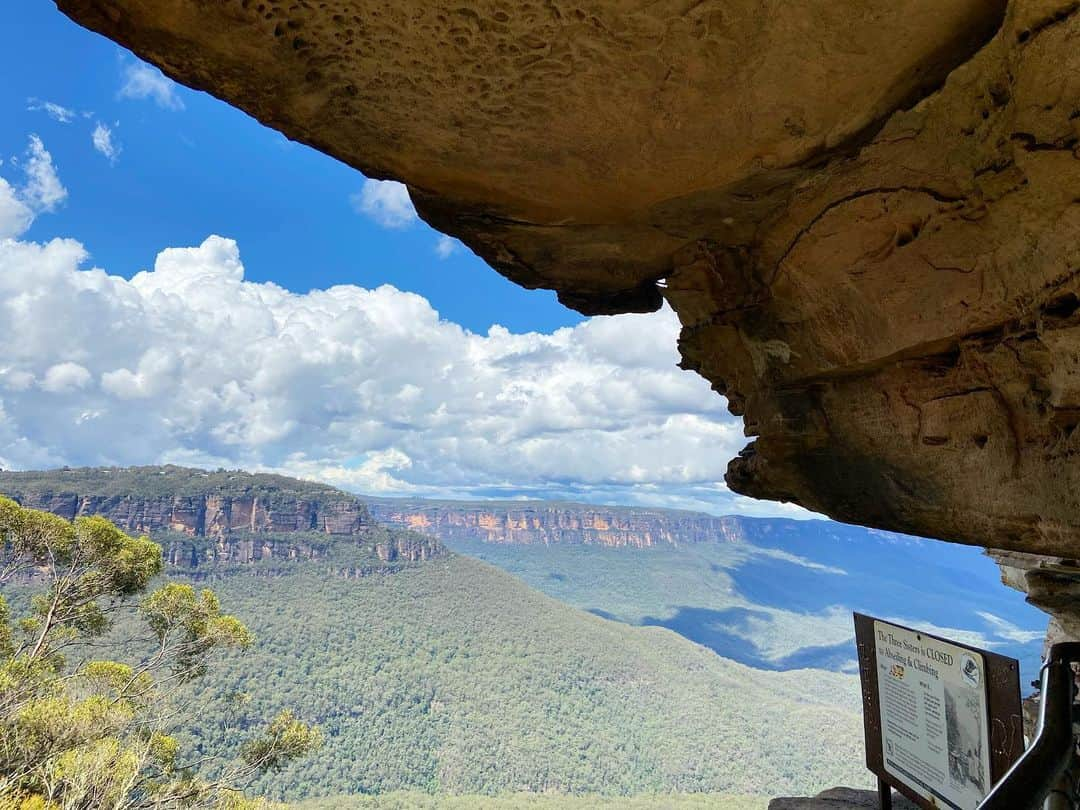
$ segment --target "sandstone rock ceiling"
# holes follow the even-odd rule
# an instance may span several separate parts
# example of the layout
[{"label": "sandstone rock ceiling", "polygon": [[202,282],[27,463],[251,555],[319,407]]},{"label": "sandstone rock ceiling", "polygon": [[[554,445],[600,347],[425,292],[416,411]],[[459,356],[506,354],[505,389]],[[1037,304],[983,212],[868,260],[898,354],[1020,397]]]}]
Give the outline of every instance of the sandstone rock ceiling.
[{"label": "sandstone rock ceiling", "polygon": [[731,487],[753,496],[794,501],[843,520],[957,541],[1073,558],[1080,540],[1080,186],[1080,2],[1059,0],[368,0],[56,0],[71,18],[129,47],[181,82],[214,93],[269,125],[375,176],[405,181],[423,218],[461,239],[502,273],[524,286],[556,289],[565,303],[589,314],[652,310],[666,297],[681,317],[683,361],[725,393],[755,439],[728,470]]}]

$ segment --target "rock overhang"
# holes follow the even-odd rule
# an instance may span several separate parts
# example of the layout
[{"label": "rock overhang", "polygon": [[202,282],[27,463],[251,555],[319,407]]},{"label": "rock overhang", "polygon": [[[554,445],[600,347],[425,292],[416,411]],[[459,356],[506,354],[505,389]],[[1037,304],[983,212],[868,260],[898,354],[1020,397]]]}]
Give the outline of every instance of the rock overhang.
[{"label": "rock overhang", "polygon": [[661,301],[650,287],[669,271],[672,253],[700,239],[746,240],[767,210],[782,203],[782,190],[809,165],[871,133],[896,110],[928,94],[990,37],[1001,21],[1005,0],[810,0],[804,3],[665,0],[555,0],[435,2],[248,0],[59,0],[58,5],[74,19],[122,43],[186,84],[211,92],[294,138],[308,143],[375,177],[404,180],[425,219],[462,238],[502,272],[527,286],[548,286],[584,312],[656,308]]},{"label": "rock overhang", "polygon": [[788,500],[851,522],[956,541],[1063,557],[1080,556],[1080,434],[1080,151],[1080,4],[1063,0],[811,0],[804,2],[659,0],[395,2],[360,0],[56,0],[73,19],[124,44],[177,80],[217,95],[264,122],[373,176],[405,181],[422,218],[462,240],[504,275],[525,286],[556,289],[562,301],[585,313],[649,312],[668,300],[681,319],[683,365],[707,377],[744,419],[753,442],[728,470],[733,489],[759,497]]}]

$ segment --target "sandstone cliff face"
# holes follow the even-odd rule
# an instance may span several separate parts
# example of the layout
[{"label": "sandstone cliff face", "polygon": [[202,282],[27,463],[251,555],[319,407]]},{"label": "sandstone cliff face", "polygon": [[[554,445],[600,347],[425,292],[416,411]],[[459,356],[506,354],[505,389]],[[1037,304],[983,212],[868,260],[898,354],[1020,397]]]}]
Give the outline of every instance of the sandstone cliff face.
[{"label": "sandstone cliff face", "polygon": [[[410,532],[388,532],[374,524],[363,502],[355,497],[329,487],[283,477],[221,471],[216,473],[170,466],[161,467],[68,469],[38,473],[0,472],[0,492],[28,507],[47,511],[69,520],[82,516],[101,515],[129,533],[149,535],[162,544],[168,564],[191,569],[217,565],[242,565],[265,561],[329,560],[344,549],[370,549],[373,558],[385,563],[418,562],[445,556],[446,552],[437,539]],[[360,565],[341,566],[344,575],[360,575],[372,566]]]},{"label": "sandstone cliff face", "polygon": [[1080,29],[1077,0],[824,0],[806,2],[589,0],[511,3],[500,0],[334,0],[318,4],[249,0],[56,0],[72,18],[128,46],[179,80],[227,99],[260,120],[376,176],[404,180],[425,220],[465,241],[498,270],[524,286],[553,288],[568,305],[591,314],[655,309],[666,298],[682,319],[681,354],[744,417],[751,444],[728,468],[731,488],[752,496],[793,501],[843,520],[925,536],[1069,559],[1080,555]]},{"label": "sandstone cliff face", "polygon": [[[738,278],[721,295],[701,296],[717,279],[706,258],[669,277],[669,293],[686,325],[681,342],[686,363],[725,387],[756,440],[728,472],[736,489],[759,497],[790,498],[841,519],[985,545],[1065,555],[1076,552],[1080,511],[1077,464],[1080,321],[1077,275],[1080,270],[1080,100],[1077,4],[1014,2],[998,35],[971,61],[955,70],[943,88],[910,111],[896,113],[868,144],[802,179],[759,233]],[[733,308],[729,295],[734,288],[743,305]]]},{"label": "sandstone cliff face", "polygon": [[222,496],[211,494],[188,496],[163,495],[159,497],[83,495],[76,493],[14,493],[14,497],[27,507],[48,511],[70,520],[82,515],[102,515],[127,532],[151,534],[165,529],[193,536],[224,537],[236,532],[289,532],[312,531],[335,535],[354,535],[359,533],[368,521],[366,509],[359,500],[323,503],[286,496]]},{"label": "sandstone cliff face", "polygon": [[991,550],[990,555],[1001,568],[1003,583],[1026,594],[1029,602],[1050,614],[1052,618],[1047,632],[1046,645],[1080,639],[1080,563],[1075,559],[997,550]]},{"label": "sandstone cliff face", "polygon": [[413,532],[382,535],[375,540],[375,549],[378,556],[383,562],[419,562],[442,557],[446,555],[446,551],[435,537]]},{"label": "sandstone cliff face", "polygon": [[466,241],[502,272],[525,286],[556,288],[566,302],[593,313],[655,308],[661,301],[654,282],[670,273],[672,253],[697,240],[749,235],[746,208],[759,216],[786,169],[818,161],[850,140],[864,138],[897,108],[921,98],[992,35],[1003,14],[1004,0],[815,0],[799,4],[753,0],[548,0],[544,2],[497,0],[333,0],[320,4],[253,0],[57,0],[63,12],[131,48],[179,80],[224,98],[287,135],[313,145],[374,176],[391,176],[408,182],[423,215]]},{"label": "sandstone cliff face", "polygon": [[385,524],[431,534],[445,541],[460,540],[478,540],[484,542],[526,544],[591,544],[615,547],[648,547],[657,545],[714,542],[738,542],[745,539],[738,520],[701,514],[645,509],[594,507],[579,504],[537,503],[469,503],[372,500],[367,505],[374,519]]}]

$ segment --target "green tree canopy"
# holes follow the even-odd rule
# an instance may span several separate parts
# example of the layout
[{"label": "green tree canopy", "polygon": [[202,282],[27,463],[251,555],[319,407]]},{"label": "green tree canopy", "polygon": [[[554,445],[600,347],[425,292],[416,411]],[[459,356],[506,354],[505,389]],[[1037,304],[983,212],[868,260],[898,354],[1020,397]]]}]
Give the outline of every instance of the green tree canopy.
[{"label": "green tree canopy", "polygon": [[[269,722],[263,733],[250,741],[234,763],[209,762],[204,758],[186,759],[170,734],[170,696],[175,685],[205,676],[217,652],[247,649],[254,641],[248,629],[234,617],[222,613],[214,592],[171,582],[143,596],[163,567],[161,547],[146,537],[132,538],[101,517],[82,517],[70,522],[0,497],[0,585],[14,581],[30,582],[36,591],[19,618],[0,595],[0,810],[74,810],[144,808],[216,807],[231,810],[266,805],[243,798],[240,788],[255,775],[308,753],[321,743],[321,734],[284,711]],[[103,660],[95,657],[116,618],[125,611],[137,614],[147,635],[129,646],[146,652],[134,660]]]}]

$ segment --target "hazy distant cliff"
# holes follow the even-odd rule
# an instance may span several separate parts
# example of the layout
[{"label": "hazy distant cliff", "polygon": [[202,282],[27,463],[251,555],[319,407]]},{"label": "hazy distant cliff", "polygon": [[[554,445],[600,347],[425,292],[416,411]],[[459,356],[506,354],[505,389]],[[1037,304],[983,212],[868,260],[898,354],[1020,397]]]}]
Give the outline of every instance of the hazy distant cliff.
[{"label": "hazy distant cliff", "polygon": [[223,471],[211,472],[169,465],[158,467],[64,469],[40,472],[0,472],[0,492],[26,506],[51,512],[67,519],[85,515],[102,515],[127,532],[149,534],[163,545],[168,563],[189,568],[212,563],[247,563],[265,560],[323,559],[342,544],[368,548],[383,562],[426,560],[446,553],[437,540],[411,532],[385,532],[376,527],[362,501],[333,487],[275,475]]},{"label": "hazy distant cliff", "polygon": [[433,534],[442,540],[480,540],[486,542],[532,544],[590,544],[643,547],[658,545],[709,542],[732,542],[744,540],[744,530],[737,519],[690,512],[630,507],[612,507],[553,502],[462,502],[385,499],[368,499],[367,506],[374,519],[385,524]]}]

